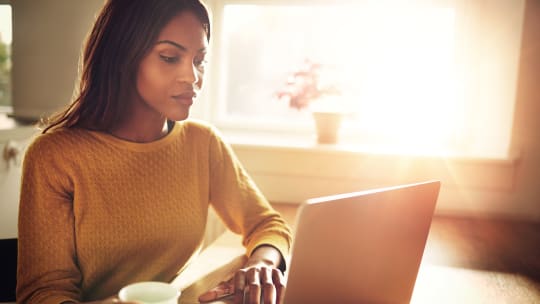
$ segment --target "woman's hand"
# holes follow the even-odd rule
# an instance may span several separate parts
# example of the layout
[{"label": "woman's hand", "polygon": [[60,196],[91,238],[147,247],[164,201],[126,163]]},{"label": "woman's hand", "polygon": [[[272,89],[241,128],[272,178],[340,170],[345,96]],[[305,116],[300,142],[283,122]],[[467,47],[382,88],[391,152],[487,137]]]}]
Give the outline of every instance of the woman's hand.
[{"label": "woman's hand", "polygon": [[253,253],[246,263],[243,268],[239,269],[228,281],[222,282],[214,288],[208,291],[199,297],[199,301],[204,302],[210,302],[225,297],[234,295],[234,303],[265,304],[269,303],[274,304],[282,302],[283,295],[285,287],[285,280],[281,271],[277,268],[281,261],[281,254],[274,247],[268,246],[259,246]]}]

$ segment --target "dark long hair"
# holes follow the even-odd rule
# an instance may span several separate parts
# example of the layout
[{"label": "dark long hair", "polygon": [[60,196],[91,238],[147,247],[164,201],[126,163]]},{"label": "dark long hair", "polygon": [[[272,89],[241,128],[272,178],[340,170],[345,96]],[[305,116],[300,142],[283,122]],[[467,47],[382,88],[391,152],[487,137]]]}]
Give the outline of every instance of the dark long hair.
[{"label": "dark long hair", "polygon": [[198,0],[107,0],[104,6],[100,12],[86,41],[83,49],[78,90],[74,96],[74,100],[62,111],[49,117],[46,121],[41,121],[44,126],[43,133],[53,129],[79,127],[94,130],[105,131],[110,130],[114,123],[120,119],[121,113],[125,106],[122,102],[128,100],[135,88],[135,79],[140,62],[153,46],[160,32],[169,21],[181,12],[187,10],[193,12],[204,26],[207,36],[210,41],[210,23],[207,8]]}]

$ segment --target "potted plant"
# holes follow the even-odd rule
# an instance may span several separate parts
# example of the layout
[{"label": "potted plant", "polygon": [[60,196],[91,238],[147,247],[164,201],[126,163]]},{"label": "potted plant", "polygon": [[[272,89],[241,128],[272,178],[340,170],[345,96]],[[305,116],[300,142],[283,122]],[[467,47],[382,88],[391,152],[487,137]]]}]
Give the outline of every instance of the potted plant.
[{"label": "potted plant", "polygon": [[341,91],[336,85],[324,79],[323,70],[323,65],[307,59],[300,68],[292,73],[288,78],[283,89],[276,93],[278,99],[283,101],[288,102],[289,106],[297,110],[310,109],[313,115],[317,132],[317,138],[319,143],[336,143],[338,138],[339,131],[344,114],[343,107],[340,102]]}]

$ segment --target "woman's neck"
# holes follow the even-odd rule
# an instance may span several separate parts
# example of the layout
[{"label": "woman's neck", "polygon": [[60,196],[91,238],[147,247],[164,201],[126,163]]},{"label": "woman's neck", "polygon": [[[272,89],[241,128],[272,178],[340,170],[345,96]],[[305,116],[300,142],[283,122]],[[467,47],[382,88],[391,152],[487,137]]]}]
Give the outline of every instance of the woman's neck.
[{"label": "woman's neck", "polygon": [[170,127],[167,119],[163,118],[162,120],[157,122],[148,120],[136,121],[127,122],[119,124],[111,129],[109,132],[112,135],[118,138],[132,142],[141,143],[146,143],[155,141],[165,136],[169,133],[172,126]]}]

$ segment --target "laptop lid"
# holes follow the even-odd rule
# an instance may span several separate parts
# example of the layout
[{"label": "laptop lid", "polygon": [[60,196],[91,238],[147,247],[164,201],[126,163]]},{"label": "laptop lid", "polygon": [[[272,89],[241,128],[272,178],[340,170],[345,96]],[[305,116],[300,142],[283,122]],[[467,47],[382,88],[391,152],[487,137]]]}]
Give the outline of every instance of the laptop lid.
[{"label": "laptop lid", "polygon": [[295,238],[293,244],[287,286],[284,297],[284,304],[307,303],[409,303],[411,298],[427,238],[440,187],[439,180],[323,197],[308,200],[301,205],[296,220]]}]

